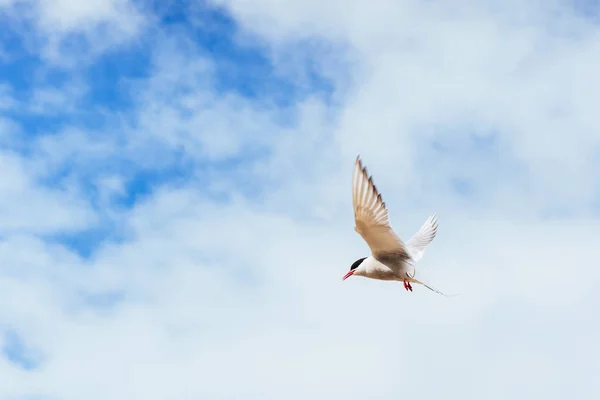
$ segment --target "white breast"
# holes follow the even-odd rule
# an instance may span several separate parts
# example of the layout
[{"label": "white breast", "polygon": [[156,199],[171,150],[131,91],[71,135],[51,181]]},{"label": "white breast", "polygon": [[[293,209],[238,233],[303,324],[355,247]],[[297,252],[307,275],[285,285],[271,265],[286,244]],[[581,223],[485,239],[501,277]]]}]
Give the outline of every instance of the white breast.
[{"label": "white breast", "polygon": [[375,258],[371,257],[367,257],[360,265],[356,270],[355,275],[359,275],[374,279],[385,280],[403,280],[403,277],[396,273],[392,269],[376,260]]}]

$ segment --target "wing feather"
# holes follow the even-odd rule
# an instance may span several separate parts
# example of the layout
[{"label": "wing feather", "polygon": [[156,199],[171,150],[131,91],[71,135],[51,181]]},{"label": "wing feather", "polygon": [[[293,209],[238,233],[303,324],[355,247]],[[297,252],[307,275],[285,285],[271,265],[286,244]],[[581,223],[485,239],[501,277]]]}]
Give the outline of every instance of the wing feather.
[{"label": "wing feather", "polygon": [[361,235],[370,248],[372,253],[376,258],[378,254],[394,253],[401,258],[411,258],[403,242],[393,230],[390,224],[386,205],[368,173],[366,168],[362,164],[360,157],[357,157],[353,177],[353,201],[355,221],[355,231]]},{"label": "wing feather", "polygon": [[435,213],[430,216],[420,228],[406,243],[406,247],[411,257],[415,261],[419,261],[423,256],[426,246],[432,242],[436,235],[438,227],[437,215]]}]

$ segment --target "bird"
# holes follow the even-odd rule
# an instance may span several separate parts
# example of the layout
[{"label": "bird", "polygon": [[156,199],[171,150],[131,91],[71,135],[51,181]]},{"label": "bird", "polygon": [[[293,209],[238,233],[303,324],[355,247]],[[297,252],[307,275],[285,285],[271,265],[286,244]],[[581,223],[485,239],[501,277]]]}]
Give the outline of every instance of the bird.
[{"label": "bird", "polygon": [[372,179],[362,161],[359,154],[355,162],[352,185],[352,193],[355,224],[354,230],[360,234],[371,250],[371,256],[359,258],[352,264],[349,271],[343,276],[342,281],[352,276],[360,276],[373,279],[389,281],[402,281],[406,290],[412,292],[413,288],[411,283],[420,284],[432,291],[445,296],[449,296],[415,278],[415,264],[422,258],[426,248],[436,236],[438,228],[438,219],[435,213],[429,216],[417,232],[405,243],[394,231],[389,221],[388,210]]}]

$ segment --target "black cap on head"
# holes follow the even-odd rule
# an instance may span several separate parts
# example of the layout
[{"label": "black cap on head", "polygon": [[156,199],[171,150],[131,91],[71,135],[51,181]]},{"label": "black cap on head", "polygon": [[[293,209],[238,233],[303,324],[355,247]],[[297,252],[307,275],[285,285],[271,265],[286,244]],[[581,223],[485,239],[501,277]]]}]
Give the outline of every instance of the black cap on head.
[{"label": "black cap on head", "polygon": [[366,257],[362,258],[361,258],[355,261],[350,268],[350,270],[353,270],[357,268],[366,258]]}]

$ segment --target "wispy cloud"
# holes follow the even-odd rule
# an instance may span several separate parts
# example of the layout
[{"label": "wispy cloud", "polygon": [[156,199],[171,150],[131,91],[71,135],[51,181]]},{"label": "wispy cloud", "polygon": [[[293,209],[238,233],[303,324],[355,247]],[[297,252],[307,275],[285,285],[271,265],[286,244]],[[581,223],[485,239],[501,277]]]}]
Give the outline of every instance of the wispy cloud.
[{"label": "wispy cloud", "polygon": [[[0,281],[0,398],[106,399],[279,398],[532,398],[596,398],[600,393],[592,375],[600,351],[595,344],[598,272],[597,248],[600,137],[595,98],[600,88],[600,30],[590,8],[566,2],[382,2],[227,0],[209,2],[49,1],[0,1]],[[440,216],[440,231],[417,272],[437,288],[462,294],[451,300],[419,288],[407,294],[400,285],[359,279],[339,280],[351,263],[369,251],[354,230],[349,196],[352,162],[361,153],[391,211],[392,224],[407,239],[433,210]]]}]

